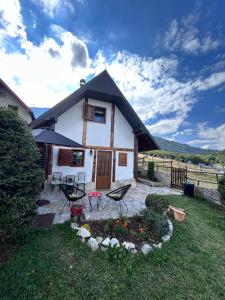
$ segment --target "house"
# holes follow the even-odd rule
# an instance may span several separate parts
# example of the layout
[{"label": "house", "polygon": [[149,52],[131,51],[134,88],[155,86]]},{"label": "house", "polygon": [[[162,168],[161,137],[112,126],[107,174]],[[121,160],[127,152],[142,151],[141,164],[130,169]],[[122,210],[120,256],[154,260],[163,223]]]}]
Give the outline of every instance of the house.
[{"label": "house", "polygon": [[13,110],[17,112],[18,112],[18,114],[26,123],[30,123],[34,118],[33,112],[31,110],[12,90],[9,87],[1,78],[0,81],[0,107],[5,107]]},{"label": "house", "polygon": [[[154,139],[110,76],[106,70],[105,70],[87,83],[81,80],[82,86],[76,91],[32,122],[30,125],[32,129],[48,128],[61,136],[57,142],[57,138],[53,144],[49,143],[47,151],[48,155],[46,164],[48,167],[47,171],[49,175],[57,171],[62,172],[63,176],[76,174],[81,171],[86,171],[86,181],[91,189],[109,189],[127,182],[133,182],[137,176],[138,162],[138,151],[153,150],[158,149],[158,146]],[[67,146],[63,146],[62,136],[67,137]],[[72,146],[74,142],[78,144]],[[39,139],[39,144],[42,140],[43,139]]]}]

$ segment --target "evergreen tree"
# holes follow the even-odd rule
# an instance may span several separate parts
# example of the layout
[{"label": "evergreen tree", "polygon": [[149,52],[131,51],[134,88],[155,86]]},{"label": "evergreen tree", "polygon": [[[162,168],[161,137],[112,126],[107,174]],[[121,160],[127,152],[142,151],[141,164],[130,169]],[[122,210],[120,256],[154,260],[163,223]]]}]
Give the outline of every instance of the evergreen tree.
[{"label": "evergreen tree", "polygon": [[38,194],[41,190],[44,179],[44,175],[43,170],[38,166],[39,152],[31,133],[28,127],[16,112],[6,109],[0,107],[0,243],[9,242],[22,239],[32,221],[32,218],[35,214],[36,205],[35,204]]}]

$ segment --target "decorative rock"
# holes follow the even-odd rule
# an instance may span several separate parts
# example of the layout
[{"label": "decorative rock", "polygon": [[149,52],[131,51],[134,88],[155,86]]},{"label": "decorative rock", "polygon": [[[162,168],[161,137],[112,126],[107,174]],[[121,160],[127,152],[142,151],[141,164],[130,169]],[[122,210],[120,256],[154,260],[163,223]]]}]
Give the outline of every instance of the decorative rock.
[{"label": "decorative rock", "polygon": [[75,230],[79,230],[80,227],[79,226],[77,223],[71,223],[71,228]]},{"label": "decorative rock", "polygon": [[136,248],[134,248],[130,250],[132,254],[137,254],[137,252],[138,252]]},{"label": "decorative rock", "polygon": [[123,242],[122,244],[123,248],[124,246],[126,250],[127,248],[127,250],[131,251],[131,249],[135,249],[136,247],[134,243],[128,242]]},{"label": "decorative rock", "polygon": [[96,237],[96,239],[99,245],[100,244],[101,244],[103,240],[103,238],[101,237]]},{"label": "decorative rock", "polygon": [[85,243],[85,239],[83,237],[81,240],[82,243]]},{"label": "decorative rock", "polygon": [[101,244],[102,245],[105,247],[109,247],[110,242],[110,238],[108,237],[104,240],[103,241]]},{"label": "decorative rock", "polygon": [[110,246],[113,247],[119,247],[120,245],[119,241],[117,240],[119,239],[113,238],[112,238],[110,242]]},{"label": "decorative rock", "polygon": [[106,252],[108,249],[108,247],[100,245],[100,249],[104,252]]},{"label": "decorative rock", "polygon": [[141,248],[141,252],[145,255],[146,255],[151,251],[154,249],[148,244],[144,244]]},{"label": "decorative rock", "polygon": [[168,225],[169,227],[169,231],[168,233],[171,237],[173,233],[173,226],[172,222],[168,219],[167,220]]},{"label": "decorative rock", "polygon": [[162,237],[162,241],[164,242],[168,242],[170,239],[170,235],[166,235]]},{"label": "decorative rock", "polygon": [[81,229],[80,227],[77,233],[77,235],[81,237],[81,238],[85,238],[83,239],[90,237],[91,235],[91,233],[86,229],[81,227]]},{"label": "decorative rock", "polygon": [[96,239],[92,237],[88,240],[87,245],[94,251],[98,250],[99,246],[99,245]]}]

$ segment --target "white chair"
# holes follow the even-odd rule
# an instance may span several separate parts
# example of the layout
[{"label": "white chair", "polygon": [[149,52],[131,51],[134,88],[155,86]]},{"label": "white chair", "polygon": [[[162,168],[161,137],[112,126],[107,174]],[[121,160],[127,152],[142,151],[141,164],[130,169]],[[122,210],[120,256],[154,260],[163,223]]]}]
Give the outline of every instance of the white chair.
[{"label": "white chair", "polygon": [[79,185],[83,185],[85,191],[85,183],[86,173],[84,172],[78,172],[78,174],[76,184],[79,189]]}]

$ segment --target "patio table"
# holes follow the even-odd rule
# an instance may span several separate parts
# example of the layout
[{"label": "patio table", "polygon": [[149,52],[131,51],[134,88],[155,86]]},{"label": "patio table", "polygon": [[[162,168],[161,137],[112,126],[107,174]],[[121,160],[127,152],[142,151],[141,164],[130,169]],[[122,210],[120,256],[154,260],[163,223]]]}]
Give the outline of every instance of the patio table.
[{"label": "patio table", "polygon": [[88,195],[89,203],[90,207],[90,211],[92,211],[92,203],[91,203],[94,198],[97,199],[97,208],[99,211],[99,205],[101,201],[102,193],[100,192],[96,192],[97,191],[93,192],[90,192]]}]

